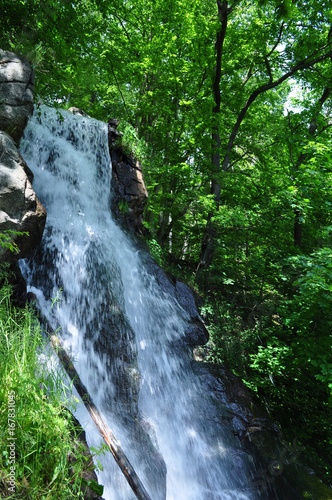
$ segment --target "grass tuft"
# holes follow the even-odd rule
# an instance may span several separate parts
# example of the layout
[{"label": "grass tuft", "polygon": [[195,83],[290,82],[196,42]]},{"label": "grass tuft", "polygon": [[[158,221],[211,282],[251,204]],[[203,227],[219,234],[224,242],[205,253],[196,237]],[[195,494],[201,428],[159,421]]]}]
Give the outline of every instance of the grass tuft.
[{"label": "grass tuft", "polygon": [[63,385],[61,373],[51,375],[42,369],[40,355],[46,351],[46,341],[42,335],[39,324],[33,312],[29,308],[19,309],[12,306],[10,286],[5,285],[0,290],[0,498],[49,499],[57,499],[84,498],[85,485],[81,472],[91,466],[89,457],[84,446],[78,437],[79,432],[72,416],[64,405],[64,396],[66,389]]}]

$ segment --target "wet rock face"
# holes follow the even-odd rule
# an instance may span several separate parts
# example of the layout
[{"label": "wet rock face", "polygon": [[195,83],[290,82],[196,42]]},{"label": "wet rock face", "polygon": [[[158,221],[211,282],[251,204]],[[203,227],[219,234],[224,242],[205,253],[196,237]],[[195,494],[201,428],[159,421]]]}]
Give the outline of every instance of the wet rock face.
[{"label": "wet rock face", "polygon": [[39,201],[31,185],[32,179],[32,173],[20,155],[12,138],[4,132],[0,132],[0,232],[6,231],[25,232],[29,233],[29,236],[13,236],[13,240],[18,247],[18,253],[14,254],[0,247],[0,259],[12,262],[16,262],[20,258],[28,256],[31,252],[40,242],[44,229],[46,218],[46,211]]},{"label": "wet rock face", "polygon": [[31,185],[32,178],[32,174],[29,168],[20,155],[12,138],[4,132],[0,132],[0,232],[9,231],[26,232],[30,235],[18,236],[13,235],[13,242],[18,246],[18,252],[14,254],[8,250],[0,248],[0,260],[15,263],[19,259],[28,256],[39,243],[43,234],[46,220],[46,212],[43,206],[38,199]]},{"label": "wet rock face", "polygon": [[175,288],[175,294],[177,299],[179,303],[190,316],[190,320],[188,323],[185,334],[186,334],[186,341],[188,345],[192,346],[203,345],[207,343],[209,339],[209,335],[207,329],[206,329],[200,316],[196,304],[194,294],[190,287],[186,284],[177,280],[176,279]]},{"label": "wet rock face", "polygon": [[27,61],[12,53],[0,49],[0,130],[7,132],[14,140],[16,144],[18,144],[28,120],[33,111],[33,95],[34,77],[32,68]]},{"label": "wet rock face", "polygon": [[[46,211],[38,199],[32,187],[33,174],[20,155],[17,147],[29,117],[33,111],[33,71],[28,62],[12,53],[0,50],[0,233],[5,234],[8,242],[16,247],[17,251],[12,253],[8,248],[0,246],[0,262],[7,262],[10,266],[9,279],[14,289],[14,297],[17,303],[24,304],[26,297],[26,287],[17,264],[18,260],[31,254],[35,247],[40,243],[45,225],[46,219]],[[19,237],[16,232],[28,233]]]},{"label": "wet rock face", "polygon": [[205,392],[217,410],[219,417],[217,422],[211,422],[211,425],[223,425],[236,437],[241,446],[241,454],[245,461],[250,464],[250,489],[258,493],[259,498],[263,500],[279,500],[290,498],[297,500],[303,499],[302,493],[303,485],[297,478],[300,474],[309,475],[301,463],[301,447],[297,445],[295,438],[292,444],[283,439],[282,433],[277,425],[271,420],[266,412],[253,397],[251,393],[240,378],[236,376],[224,366],[204,362],[201,349],[196,347],[192,364],[194,371],[200,379],[205,388]]},{"label": "wet rock face", "polygon": [[116,129],[118,124],[118,120],[110,120],[108,125],[109,129],[109,145],[112,163],[112,188],[111,209],[114,214],[121,223],[136,235],[144,235],[146,231],[143,225],[143,212],[148,198],[148,194],[144,182],[142,168],[139,162],[131,154],[127,153],[121,145],[121,135]]},{"label": "wet rock face", "polygon": [[150,273],[155,277],[157,282],[165,292],[175,299],[187,314],[188,316],[186,323],[184,342],[191,347],[204,345],[208,342],[209,338],[208,332],[199,314],[196,304],[194,292],[188,285],[180,281],[175,278],[169,277],[148,254],[146,254],[144,260]]}]

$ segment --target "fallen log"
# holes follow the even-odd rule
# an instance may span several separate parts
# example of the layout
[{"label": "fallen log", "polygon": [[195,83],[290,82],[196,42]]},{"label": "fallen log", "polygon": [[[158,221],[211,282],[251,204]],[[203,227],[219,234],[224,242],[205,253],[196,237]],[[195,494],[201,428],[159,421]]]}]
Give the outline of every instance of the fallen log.
[{"label": "fallen log", "polygon": [[152,500],[135,471],[133,467],[122,450],[120,445],[109,427],[102,417],[92,400],[86,388],[82,382],[70,358],[63,347],[58,337],[53,333],[48,336],[54,349],[82,400],[104,440],[108,446],[114,458],[125,477],[136,497],[140,500]]}]

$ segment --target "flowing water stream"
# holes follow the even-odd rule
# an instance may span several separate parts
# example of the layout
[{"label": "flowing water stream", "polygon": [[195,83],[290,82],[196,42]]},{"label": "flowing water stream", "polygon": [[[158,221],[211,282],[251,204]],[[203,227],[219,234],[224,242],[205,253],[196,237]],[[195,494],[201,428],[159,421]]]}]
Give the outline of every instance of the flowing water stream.
[{"label": "flowing water stream", "polygon": [[[34,189],[47,210],[47,222],[42,244],[33,259],[21,265],[30,289],[36,294],[43,313],[61,338],[66,349],[74,358],[77,371],[99,409],[115,434],[127,456],[153,499],[181,500],[252,499],[256,497],[250,486],[250,475],[244,460],[240,468],[234,465],[235,440],[220,424],[216,408],[193,371],[190,352],[182,341],[188,316],[176,300],[161,287],[149,267],[145,256],[114,221],[110,212],[111,163],[108,148],[107,125],[92,119],[41,106],[30,120],[21,144],[21,153],[34,174]],[[135,497],[108,452],[100,459],[104,467],[98,478],[104,486],[104,499],[128,500]],[[83,405],[79,404],[75,412],[86,431],[89,445],[98,446],[101,440]],[[57,295],[61,298],[51,309],[52,301]]]}]

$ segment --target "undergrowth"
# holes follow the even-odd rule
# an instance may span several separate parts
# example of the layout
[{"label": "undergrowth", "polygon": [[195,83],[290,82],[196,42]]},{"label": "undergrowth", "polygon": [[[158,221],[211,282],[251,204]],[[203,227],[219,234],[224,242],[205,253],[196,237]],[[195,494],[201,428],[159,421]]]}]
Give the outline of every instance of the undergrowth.
[{"label": "undergrowth", "polygon": [[299,354],[290,348],[292,339],[290,330],[285,327],[282,316],[276,313],[276,308],[266,306],[260,317],[254,318],[250,317],[237,305],[231,304],[226,301],[213,300],[210,296],[201,311],[211,338],[205,348],[206,360],[215,363],[224,363],[234,373],[239,376],[255,396],[268,411],[271,419],[279,424],[285,441],[290,443],[296,440],[302,448],[301,457],[302,462],[312,469],[326,484],[330,485],[331,469],[331,451],[332,437],[331,420],[332,408],[328,390],[315,375],[315,371],[308,362],[305,366],[299,364]]},{"label": "undergrowth", "polygon": [[34,314],[29,308],[19,309],[13,306],[11,300],[11,288],[5,284],[0,291],[0,469],[0,498],[49,499],[58,499],[83,498],[84,482],[81,472],[91,466],[89,456],[78,437],[79,430],[70,413],[63,404],[66,389],[62,382],[61,373],[51,375],[41,368],[40,353],[45,352],[45,340],[42,335],[39,324]]}]

